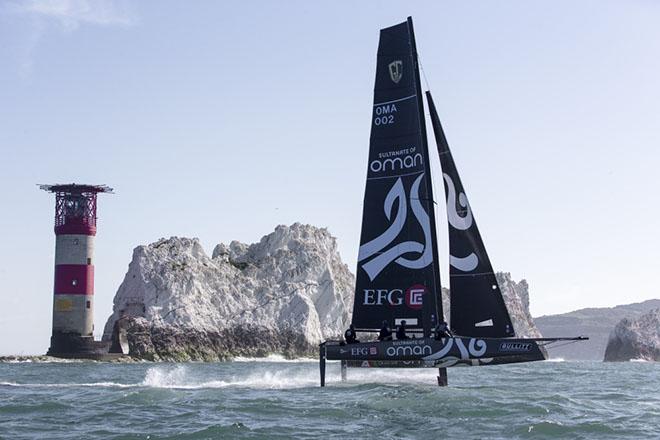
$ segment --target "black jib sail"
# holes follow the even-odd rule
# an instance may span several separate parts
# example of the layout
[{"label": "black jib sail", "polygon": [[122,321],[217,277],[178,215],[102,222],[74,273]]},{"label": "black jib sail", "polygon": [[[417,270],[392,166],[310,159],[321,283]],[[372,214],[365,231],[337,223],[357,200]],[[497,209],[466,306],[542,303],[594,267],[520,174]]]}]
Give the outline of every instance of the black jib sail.
[{"label": "black jib sail", "polygon": [[446,195],[450,254],[450,281],[451,327],[456,334],[464,336],[485,337],[507,337],[514,336],[514,330],[485,248],[446,139],[430,93],[426,93],[443,174]]},{"label": "black jib sail", "polygon": [[409,329],[423,329],[427,336],[442,314],[436,244],[436,233],[428,152],[423,114],[423,106],[412,23],[410,17],[407,22],[381,30],[378,52],[370,147],[353,314],[353,323],[357,329],[379,329],[384,319],[392,326],[405,319]]}]

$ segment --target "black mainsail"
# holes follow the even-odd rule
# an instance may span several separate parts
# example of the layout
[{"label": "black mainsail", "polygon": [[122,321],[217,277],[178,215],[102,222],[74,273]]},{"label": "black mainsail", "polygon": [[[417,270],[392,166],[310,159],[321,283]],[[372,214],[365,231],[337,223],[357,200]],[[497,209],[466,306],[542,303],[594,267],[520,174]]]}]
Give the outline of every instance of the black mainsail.
[{"label": "black mainsail", "polygon": [[450,291],[450,307],[451,327],[456,334],[464,336],[485,337],[514,337],[513,326],[480,234],[441,125],[431,94],[428,90],[426,94],[443,174],[446,198],[449,235]]},{"label": "black mainsail", "polygon": [[378,51],[370,146],[353,313],[353,323],[358,330],[379,329],[384,319],[392,326],[405,319],[409,329],[421,329],[427,336],[442,316],[439,273],[437,259],[437,245],[428,149],[419,74],[412,22],[410,17],[406,22],[381,30]]}]

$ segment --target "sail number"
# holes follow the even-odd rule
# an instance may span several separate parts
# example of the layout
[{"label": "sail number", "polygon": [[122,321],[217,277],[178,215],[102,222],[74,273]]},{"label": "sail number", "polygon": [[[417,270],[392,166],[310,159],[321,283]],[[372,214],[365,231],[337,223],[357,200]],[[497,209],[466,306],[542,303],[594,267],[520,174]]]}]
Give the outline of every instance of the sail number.
[{"label": "sail number", "polygon": [[382,105],[376,106],[375,110],[375,114],[374,123],[377,126],[394,124],[395,120],[395,114],[398,110],[395,104],[386,104]]},{"label": "sail number", "polygon": [[393,124],[394,120],[394,116],[392,115],[388,115],[390,116],[385,116],[377,117],[374,119],[374,123],[376,126]]}]

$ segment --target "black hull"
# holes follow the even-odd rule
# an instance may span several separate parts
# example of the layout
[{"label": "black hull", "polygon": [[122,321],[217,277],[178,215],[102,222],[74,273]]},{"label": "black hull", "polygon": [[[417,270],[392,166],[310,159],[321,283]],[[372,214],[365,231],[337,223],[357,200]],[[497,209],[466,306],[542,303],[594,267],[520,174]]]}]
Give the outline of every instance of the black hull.
[{"label": "black hull", "polygon": [[507,338],[478,338],[456,337],[438,340],[427,338],[381,342],[377,341],[343,345],[336,342],[327,342],[321,345],[321,356],[328,360],[342,360],[352,367],[399,368],[443,368],[457,366],[480,366],[539,361],[547,359],[536,340]]}]

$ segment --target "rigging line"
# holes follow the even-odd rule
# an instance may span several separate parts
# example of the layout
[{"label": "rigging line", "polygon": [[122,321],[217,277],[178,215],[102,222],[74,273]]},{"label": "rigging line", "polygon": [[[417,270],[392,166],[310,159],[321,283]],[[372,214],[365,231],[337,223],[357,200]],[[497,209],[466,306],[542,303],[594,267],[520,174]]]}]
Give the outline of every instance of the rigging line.
[{"label": "rigging line", "polygon": [[539,344],[539,347],[542,347],[546,349],[552,348],[555,349],[555,348],[559,348],[570,345],[571,345],[571,343],[579,342],[577,341],[570,341],[572,342],[567,342],[562,344],[556,345],[549,345],[549,343],[543,344]]},{"label": "rigging line", "polygon": [[421,61],[421,58],[418,52],[417,57],[419,66],[420,70],[421,70],[425,85],[427,90],[430,90],[430,86]]},{"label": "rigging line", "polygon": [[410,200],[414,200],[425,201],[430,202],[436,205],[437,205],[437,203],[434,199],[428,198],[412,198],[411,196]]},{"label": "rigging line", "polygon": [[[569,341],[549,341],[541,343],[538,343],[538,345],[543,347],[547,346],[551,346],[551,348],[558,348],[573,344],[573,343],[582,342],[578,340],[571,340]],[[557,344],[558,345],[553,345],[553,344]]]},{"label": "rigging line", "polygon": [[[423,66],[419,52],[417,52],[417,60],[419,68],[422,74],[423,79],[427,90],[430,90],[430,86]],[[429,168],[430,174],[429,178],[431,183],[431,189],[434,196],[438,195],[437,189],[433,177],[433,172],[431,164],[429,164]],[[435,218],[437,219],[440,213],[440,204],[433,200],[432,199],[434,214]],[[430,108],[428,112],[424,111],[422,116],[425,120],[428,117],[430,121]],[[431,161],[431,151],[426,151],[429,158],[429,161]],[[437,234],[437,229],[439,223],[436,222],[436,236]],[[427,146],[429,142],[428,135],[427,135]],[[440,254],[436,257],[440,260]],[[433,143],[435,144],[435,139],[433,139]],[[442,174],[442,168],[439,173]],[[437,151],[437,147],[433,150]],[[431,120],[431,126],[433,125]],[[444,187],[443,190],[444,193]]]}]

